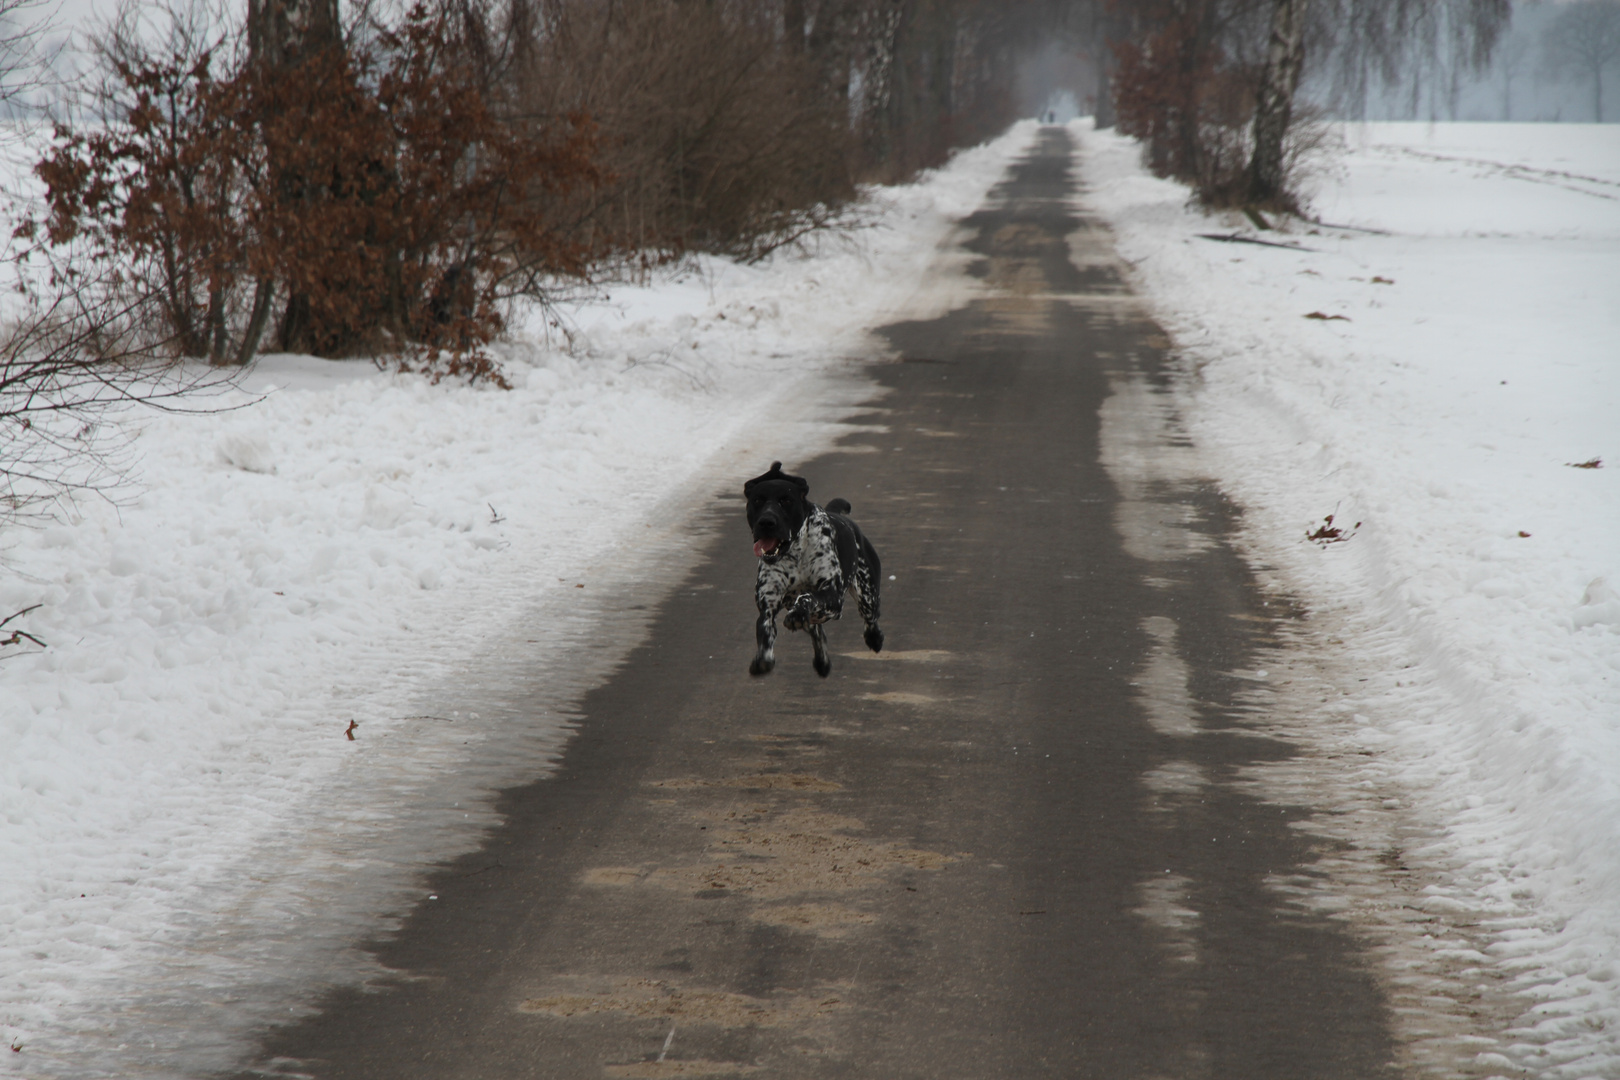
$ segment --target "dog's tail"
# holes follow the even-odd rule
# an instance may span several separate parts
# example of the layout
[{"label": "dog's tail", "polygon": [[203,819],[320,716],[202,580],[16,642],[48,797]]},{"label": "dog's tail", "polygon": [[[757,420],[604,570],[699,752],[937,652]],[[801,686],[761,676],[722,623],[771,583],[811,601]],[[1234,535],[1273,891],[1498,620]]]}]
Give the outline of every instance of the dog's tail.
[{"label": "dog's tail", "polygon": [[840,498],[834,498],[826,504],[825,510],[830,513],[834,513],[849,516],[852,512],[852,506],[846,499]]}]

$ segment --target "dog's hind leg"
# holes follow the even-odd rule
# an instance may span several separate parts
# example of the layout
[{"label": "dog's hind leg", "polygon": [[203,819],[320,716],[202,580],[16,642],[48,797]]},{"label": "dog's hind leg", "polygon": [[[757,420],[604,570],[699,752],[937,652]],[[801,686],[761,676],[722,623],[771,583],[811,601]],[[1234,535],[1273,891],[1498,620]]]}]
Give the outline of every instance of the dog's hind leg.
[{"label": "dog's hind leg", "polygon": [[831,666],[824,624],[815,624],[808,629],[814,648],[813,666],[817,674],[824,678],[829,675]]},{"label": "dog's hind leg", "polygon": [[885,639],[883,631],[875,620],[871,620],[866,623],[863,638],[869,649],[874,653],[881,652]]},{"label": "dog's hind leg", "polygon": [[859,612],[865,625],[864,641],[872,652],[880,652],[884,643],[884,635],[878,623],[880,612],[880,586],[881,568],[874,551],[862,559],[852,576],[851,590],[856,600]]}]

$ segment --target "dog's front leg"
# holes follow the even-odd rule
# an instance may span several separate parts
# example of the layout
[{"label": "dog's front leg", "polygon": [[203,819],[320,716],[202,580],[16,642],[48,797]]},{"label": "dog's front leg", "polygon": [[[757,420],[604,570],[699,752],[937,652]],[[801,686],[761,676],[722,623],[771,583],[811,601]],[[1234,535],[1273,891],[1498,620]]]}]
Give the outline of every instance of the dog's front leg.
[{"label": "dog's front leg", "polygon": [[790,631],[805,630],[841,618],[842,594],[841,582],[819,583],[813,591],[799,594],[784,616],[784,627]]},{"label": "dog's front leg", "polygon": [[750,674],[758,676],[770,673],[774,667],[774,642],[776,633],[775,616],[781,610],[788,586],[788,576],[776,567],[761,564],[756,585],[756,602],[759,612],[756,627],[757,652],[750,665]]},{"label": "dog's front leg", "polygon": [[749,669],[750,675],[759,676],[770,673],[774,669],[775,609],[762,601],[760,605],[760,612],[756,625],[757,652],[750,665]]},{"label": "dog's front leg", "polygon": [[807,593],[797,595],[792,604],[785,608],[783,622],[784,628],[791,632],[805,630],[821,621],[816,618],[817,608],[813,597]]}]

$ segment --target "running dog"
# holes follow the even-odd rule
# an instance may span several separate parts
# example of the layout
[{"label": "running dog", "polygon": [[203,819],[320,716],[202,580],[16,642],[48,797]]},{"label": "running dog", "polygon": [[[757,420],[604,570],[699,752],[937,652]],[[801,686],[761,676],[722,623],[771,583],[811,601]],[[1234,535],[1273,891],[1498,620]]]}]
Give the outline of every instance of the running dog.
[{"label": "running dog", "polygon": [[809,501],[807,480],[781,472],[781,462],[774,462],[769,471],[745,483],[746,512],[758,561],[756,600],[759,612],[756,630],[758,650],[749,667],[751,675],[761,676],[773,671],[777,613],[785,610],[783,625],[788,631],[807,630],[814,646],[814,669],[825,678],[831,668],[824,623],[840,618],[845,591],[854,597],[865,626],[864,641],[874,653],[882,650],[884,635],[879,626],[881,565],[875,549],[849,516],[853,509],[847,499],[833,499],[824,509]]}]

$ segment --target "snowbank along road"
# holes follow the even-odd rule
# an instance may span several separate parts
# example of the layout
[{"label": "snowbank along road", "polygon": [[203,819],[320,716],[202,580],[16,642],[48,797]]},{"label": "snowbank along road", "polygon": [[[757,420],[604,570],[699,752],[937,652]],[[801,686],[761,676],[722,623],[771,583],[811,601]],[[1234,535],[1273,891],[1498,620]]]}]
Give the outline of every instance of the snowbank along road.
[{"label": "snowbank along road", "polygon": [[[944,318],[894,325],[862,427],[826,455],[786,465],[809,478],[815,500],[844,496],[883,555],[885,652],[866,653],[856,623],[832,625],[833,674],[816,678],[803,636],[783,635],[773,676],[751,680],[753,566],[739,488],[716,491],[687,536],[707,552],[621,670],[585,698],[578,729],[554,775],[501,797],[502,827],[432,879],[431,896],[375,952],[394,976],[330,995],[316,1014],[269,1037],[250,1075],[394,1078],[719,1076],[937,1078],[1128,1076],[1374,1077],[1402,1069],[1396,1024],[1372,959],[1346,926],[1278,885],[1316,875],[1323,842],[1295,825],[1309,816],[1311,756],[1279,733],[1267,668],[1280,665],[1295,609],[1260,585],[1229,542],[1236,512],[1201,475],[1177,419],[1163,337],[1125,286],[1107,234],[1079,215],[1069,134],[1049,128],[963,229],[979,296]],[[1294,803],[1266,797],[1252,776],[1273,766],[1304,770]]]}]

